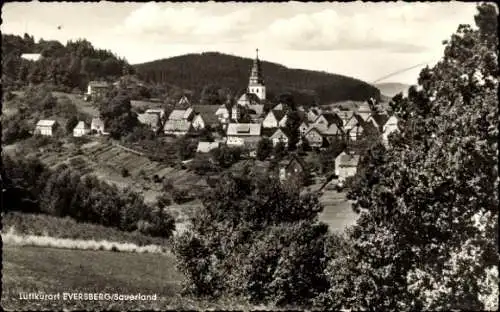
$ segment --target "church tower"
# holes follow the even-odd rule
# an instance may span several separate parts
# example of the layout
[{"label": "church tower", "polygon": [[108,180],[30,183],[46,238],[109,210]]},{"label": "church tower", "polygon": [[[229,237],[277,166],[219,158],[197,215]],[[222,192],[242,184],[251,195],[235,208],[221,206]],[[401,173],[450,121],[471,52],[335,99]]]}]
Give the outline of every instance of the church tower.
[{"label": "church tower", "polygon": [[256,59],[254,60],[250,76],[248,88],[248,92],[250,93],[254,93],[261,100],[265,100],[266,98],[266,88],[264,84],[264,81],[262,77],[261,65],[258,56],[258,49],[256,49]]}]

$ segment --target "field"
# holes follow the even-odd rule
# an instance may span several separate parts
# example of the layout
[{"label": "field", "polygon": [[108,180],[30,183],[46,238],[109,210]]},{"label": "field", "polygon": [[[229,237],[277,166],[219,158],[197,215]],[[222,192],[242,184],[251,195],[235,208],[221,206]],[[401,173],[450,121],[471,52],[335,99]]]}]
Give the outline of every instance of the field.
[{"label": "field", "polygon": [[70,99],[72,103],[76,106],[79,111],[89,116],[98,116],[99,114],[98,108],[94,106],[91,102],[87,102],[83,100],[82,96],[81,96],[77,94],[58,92],[52,92],[53,96],[57,98],[59,98],[66,97]]}]

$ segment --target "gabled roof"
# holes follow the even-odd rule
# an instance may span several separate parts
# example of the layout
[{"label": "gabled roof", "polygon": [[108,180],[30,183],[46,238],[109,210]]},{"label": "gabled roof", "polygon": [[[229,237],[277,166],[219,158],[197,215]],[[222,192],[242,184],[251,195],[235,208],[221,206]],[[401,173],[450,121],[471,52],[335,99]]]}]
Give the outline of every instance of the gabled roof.
[{"label": "gabled roof", "polygon": [[88,125],[83,121],[79,121],[77,125],[76,125],[74,129],[87,129],[88,127]]},{"label": "gabled roof", "polygon": [[218,142],[204,142],[200,141],[198,144],[197,148],[197,152],[207,153],[208,152],[219,147],[220,143]]},{"label": "gabled roof", "polygon": [[346,125],[353,116],[354,113],[351,111],[345,111],[337,110],[336,113],[342,121],[344,126]]},{"label": "gabled roof", "polygon": [[382,128],[386,123],[389,119],[390,117],[388,114],[384,113],[373,113],[369,118],[369,119],[373,119],[376,123],[378,127]]},{"label": "gabled roof", "polygon": [[181,131],[179,132],[189,131],[191,127],[191,122],[190,122],[186,120],[169,120],[165,123],[164,128],[164,130],[167,131]]},{"label": "gabled roof", "polygon": [[260,99],[259,98],[256,94],[248,92],[244,93],[243,93],[238,100],[238,102],[243,101],[251,103],[249,104],[256,103],[260,103]]},{"label": "gabled roof", "polygon": [[261,134],[261,130],[262,126],[261,124],[247,123],[232,123],[228,124],[226,132],[228,136],[260,136]]},{"label": "gabled roof", "polygon": [[216,114],[220,107],[219,106],[209,105],[193,105],[193,111],[194,111],[196,115],[201,115],[202,118],[204,122],[210,124],[214,124],[218,122],[218,119]]},{"label": "gabled roof", "polygon": [[277,138],[281,138],[283,136],[290,138],[290,134],[284,129],[278,128],[271,136],[270,138],[271,140]]},{"label": "gabled roof", "polygon": [[36,126],[45,127],[51,127],[57,122],[54,120],[39,120],[36,125]]},{"label": "gabled roof", "polygon": [[160,119],[158,114],[155,114],[145,113],[143,114],[138,114],[137,118],[140,123],[148,125],[151,127],[157,127],[160,123]]},{"label": "gabled roof", "polygon": [[286,112],[282,110],[274,110],[274,109],[269,112],[270,113],[272,113],[275,117],[278,122],[282,120],[282,117],[283,119],[286,115]]},{"label": "gabled roof", "polygon": [[99,117],[96,117],[92,118],[91,124],[94,125],[104,125],[104,124],[103,120]]},{"label": "gabled roof", "polygon": [[273,110],[277,110],[282,111],[284,108],[285,104],[281,103],[280,103],[276,105],[271,109]]},{"label": "gabled roof", "polygon": [[309,129],[307,131],[306,129],[305,136],[306,136],[311,132],[315,132],[319,134],[321,136],[323,136],[321,131],[315,127],[317,126],[315,125],[311,125]]},{"label": "gabled roof", "polygon": [[360,122],[364,122],[368,120],[368,119],[371,115],[371,113],[369,112],[361,112],[359,111],[354,113],[354,116],[356,116]]},{"label": "gabled roof", "polygon": [[292,155],[290,160],[286,166],[286,168],[287,168],[294,163],[298,163],[302,168],[303,169],[307,168],[306,167],[306,165],[304,161],[299,157],[295,155]]}]

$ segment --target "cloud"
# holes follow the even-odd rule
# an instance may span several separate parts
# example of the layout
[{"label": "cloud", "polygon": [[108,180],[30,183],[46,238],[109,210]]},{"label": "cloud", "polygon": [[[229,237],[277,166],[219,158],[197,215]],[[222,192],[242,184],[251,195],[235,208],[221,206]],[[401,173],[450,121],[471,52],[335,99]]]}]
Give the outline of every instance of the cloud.
[{"label": "cloud", "polygon": [[425,3],[394,3],[389,6],[385,5],[374,6],[369,10],[360,10],[351,14],[341,14],[343,7],[330,8],[307,14],[299,14],[274,20],[267,28],[256,34],[248,34],[245,39],[265,43],[272,43],[284,49],[301,50],[315,50],[322,51],[333,50],[378,49],[401,53],[417,53],[436,47],[436,43],[449,36],[462,21],[455,15],[446,14],[453,6],[438,6]]},{"label": "cloud", "polygon": [[227,42],[239,40],[239,34],[245,31],[251,24],[251,8],[243,8],[224,14],[213,14],[204,7],[183,7],[176,5],[166,7],[153,2],[150,2],[143,5],[129,14],[121,25],[115,29],[115,33],[120,33],[126,35],[142,36],[142,38],[163,42],[176,43],[204,43],[216,41],[219,42]]}]

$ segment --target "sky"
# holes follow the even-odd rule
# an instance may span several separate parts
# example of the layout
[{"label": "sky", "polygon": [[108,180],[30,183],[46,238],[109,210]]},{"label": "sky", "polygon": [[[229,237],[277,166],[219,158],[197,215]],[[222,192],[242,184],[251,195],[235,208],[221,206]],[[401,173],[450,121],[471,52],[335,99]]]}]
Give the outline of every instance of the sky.
[{"label": "sky", "polygon": [[380,81],[415,84],[421,69],[427,65],[432,66],[442,57],[444,48],[442,41],[449,38],[456,30],[459,24],[474,25],[475,3],[459,2],[387,2],[375,3],[353,2],[343,3],[337,2],[235,3],[196,2],[186,3],[82,2],[51,2],[6,2],[2,9],[1,33],[22,35],[26,32],[34,36],[36,41],[40,39],[61,41],[64,45],[68,40],[85,38],[98,48],[107,49],[135,64],[179,55],[212,51],[253,58],[258,47],[260,59],[294,68],[317,70],[354,77],[371,83],[383,77],[406,68],[415,68]]}]

